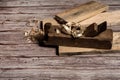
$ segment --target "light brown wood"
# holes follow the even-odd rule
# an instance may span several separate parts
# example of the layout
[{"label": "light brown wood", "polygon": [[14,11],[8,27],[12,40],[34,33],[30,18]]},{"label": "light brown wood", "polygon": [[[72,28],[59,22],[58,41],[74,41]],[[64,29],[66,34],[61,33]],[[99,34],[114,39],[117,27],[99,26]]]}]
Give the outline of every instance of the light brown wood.
[{"label": "light brown wood", "polygon": [[58,16],[66,20],[67,21],[71,21],[73,18],[74,22],[79,22],[87,19],[95,15],[108,10],[108,6],[98,2],[94,1],[89,1],[91,2],[88,2],[79,6],[72,9],[67,10],[63,12],[57,14],[57,16]]},{"label": "light brown wood", "polygon": [[[108,6],[104,4],[94,1],[90,1],[90,2],[85,3],[74,8],[66,10],[60,13],[56,14],[58,16],[66,20],[67,21],[72,22],[70,21],[79,22],[85,20],[91,17],[100,13],[108,10]],[[48,21],[49,20],[49,22],[54,23],[53,25],[55,25],[56,24],[54,20],[52,18],[50,21],[49,19],[47,20],[46,18],[44,21],[45,24],[46,20]]]},{"label": "light brown wood", "polygon": [[120,17],[119,13],[120,15],[120,10],[116,10],[114,11],[110,11],[102,13],[99,14],[95,16],[81,22],[78,22],[82,25],[87,25],[88,23],[88,25],[93,23],[94,22],[98,24],[102,23],[103,21],[107,21],[108,25],[107,23],[108,27],[111,27],[115,25],[119,25],[120,23]]}]

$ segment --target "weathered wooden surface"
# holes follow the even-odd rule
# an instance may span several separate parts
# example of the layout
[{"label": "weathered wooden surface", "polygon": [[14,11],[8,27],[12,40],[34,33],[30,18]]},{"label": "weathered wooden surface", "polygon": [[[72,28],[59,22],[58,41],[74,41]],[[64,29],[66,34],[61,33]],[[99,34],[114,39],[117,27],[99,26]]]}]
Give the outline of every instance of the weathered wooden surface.
[{"label": "weathered wooden surface", "polygon": [[[46,17],[52,17],[54,14],[75,6],[81,3],[83,3],[91,0],[62,0],[64,1],[58,0],[0,0],[0,80],[51,80],[74,80],[72,79],[79,80],[119,80],[120,78],[120,64],[120,51],[113,51],[94,53],[94,52],[90,54],[84,54],[72,56],[64,56],[60,57],[56,55],[56,51],[55,48],[41,47],[39,45],[32,43],[28,43],[24,37],[24,31],[31,28],[26,26],[26,22],[30,19],[36,18],[38,19],[42,19]],[[110,11],[116,10],[120,10],[120,1],[118,0],[97,0],[106,4],[110,5]],[[116,30],[120,28],[119,27],[120,25],[117,25]]]}]

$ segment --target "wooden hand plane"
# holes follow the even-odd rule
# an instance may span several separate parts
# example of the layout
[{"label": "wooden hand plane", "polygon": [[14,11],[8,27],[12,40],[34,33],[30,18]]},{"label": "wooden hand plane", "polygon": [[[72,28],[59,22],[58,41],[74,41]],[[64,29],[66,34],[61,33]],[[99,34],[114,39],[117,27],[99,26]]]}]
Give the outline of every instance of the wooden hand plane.
[{"label": "wooden hand plane", "polygon": [[104,49],[111,49],[112,45],[113,35],[113,33],[111,29],[107,29],[107,23],[106,21],[98,25],[95,23],[92,24],[85,28],[84,33],[83,31],[83,36],[82,36],[78,38],[72,38],[71,35],[67,35],[62,33],[56,33],[56,30],[59,30],[61,26],[59,25],[53,25],[50,23],[46,23],[44,27],[45,27],[45,32],[46,36],[44,40],[44,44],[47,45],[63,46],[79,47],[88,48]]}]

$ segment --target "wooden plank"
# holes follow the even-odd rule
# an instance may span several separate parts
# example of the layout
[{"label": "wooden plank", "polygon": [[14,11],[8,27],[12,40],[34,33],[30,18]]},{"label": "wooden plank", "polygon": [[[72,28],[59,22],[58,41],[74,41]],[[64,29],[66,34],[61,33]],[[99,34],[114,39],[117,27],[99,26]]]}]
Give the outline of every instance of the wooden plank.
[{"label": "wooden plank", "polygon": [[36,19],[34,18],[42,20],[43,18],[48,17],[48,18],[54,14],[1,14],[0,17],[0,21],[10,21],[23,22],[27,21],[31,19]]},{"label": "wooden plank", "polygon": [[119,10],[120,8],[120,6],[109,6],[109,10],[112,11]]},{"label": "wooden plank", "polygon": [[[39,0],[41,1],[37,0],[35,1],[29,0],[25,0],[21,1],[17,0],[13,0],[9,1],[10,0],[4,0],[6,1],[1,1],[1,4],[0,5],[3,6],[57,6],[58,5],[59,6],[64,5],[62,6],[68,5],[72,5],[70,1],[69,0],[63,1],[59,1],[51,0],[53,1],[45,0]],[[67,2],[67,3],[66,4],[66,2]],[[60,4],[57,4],[58,3]]]},{"label": "wooden plank", "polygon": [[[30,0],[21,0],[23,1],[15,0],[9,0],[11,1],[7,0],[1,0],[0,5],[1,6],[58,6],[56,5],[60,6],[63,5],[61,6],[70,5],[74,5],[84,3],[92,0],[70,0],[72,1],[66,0],[62,1],[56,0],[50,0],[52,1],[46,0],[39,0],[41,1],[37,0],[34,1]],[[119,5],[120,1],[118,0],[94,0],[97,1],[111,5]]]},{"label": "wooden plank", "polygon": [[[42,13],[47,14],[48,13],[49,14],[53,14],[60,13],[60,12],[68,9],[74,7],[72,6],[63,6],[65,7],[61,6],[58,6],[54,7],[56,6],[46,7],[41,7],[43,6],[39,7],[40,6],[36,7],[0,7],[0,11],[1,9],[0,14],[44,14]],[[120,6],[108,6],[110,7],[109,10],[119,10]]]},{"label": "wooden plank", "polygon": [[[66,57],[68,56],[62,57],[57,56],[51,57],[47,57],[31,56],[0,56],[0,69],[2,70],[7,69],[5,70],[15,69],[19,70],[19,68],[22,69],[48,69],[48,67],[51,69],[57,69],[55,68],[60,69],[73,70],[77,69],[75,70],[86,70],[84,69],[91,70],[98,70],[109,69],[113,69],[111,70],[118,68],[116,69],[120,69],[119,64],[118,64],[120,61],[120,55],[118,56],[119,55],[112,56],[108,56],[111,54],[105,55],[103,53],[103,57],[101,54],[101,56],[89,55],[83,55],[73,56],[69,57],[71,56]],[[114,61],[116,62],[113,62]]]},{"label": "wooden plank", "polygon": [[54,14],[63,10],[67,9],[68,7],[67,6],[63,8],[64,7],[57,6],[59,7],[50,6],[52,7],[41,7],[43,6],[39,7],[40,6],[36,7],[0,7],[1,12],[0,13],[1,14],[48,14],[46,13],[52,14],[50,13]]},{"label": "wooden plank", "polygon": [[95,79],[100,80],[108,80],[106,79],[110,80],[108,79],[113,80],[118,80],[120,79],[119,75],[120,77],[120,72],[119,68],[118,70],[98,70],[94,71],[90,70],[92,71],[82,70],[72,70],[58,69],[59,70],[51,69],[29,69],[13,70],[12,69],[1,73],[0,79],[9,79],[22,80],[20,79],[24,80],[22,79],[29,80],[36,80],[41,79],[48,80],[52,79],[52,80],[56,79],[54,80],[68,80],[72,79],[79,80],[97,80]]},{"label": "wooden plank", "polygon": [[23,78],[22,79],[30,80],[30,78],[32,79],[36,79],[40,78],[45,79],[61,79],[62,77],[62,80],[65,79],[77,79],[79,80],[80,78],[83,80],[104,79],[102,80],[111,79],[119,79],[120,69],[119,65],[120,57],[118,56],[114,57],[110,57],[90,56],[84,57],[86,56],[66,57],[31,57],[24,57],[20,56],[22,57],[0,57],[1,60],[0,61],[1,62],[0,69],[0,79],[19,79]]},{"label": "wooden plank", "polygon": [[98,24],[99,24],[104,21],[107,21],[108,25],[108,26],[112,27],[114,25],[119,25],[120,21],[119,17],[120,19],[120,16],[117,14],[120,14],[120,10],[115,10],[117,11],[111,11],[103,13],[97,15],[82,22],[79,23],[82,25],[90,24],[94,22]]},{"label": "wooden plank", "polygon": [[[38,56],[36,57],[43,56],[56,56],[56,49],[52,47],[53,48],[49,47],[42,47],[37,44],[31,44],[33,43],[29,44],[24,44],[26,43],[22,44],[18,43],[20,44],[14,44],[11,42],[10,41],[8,45],[7,42],[2,42],[2,46],[0,43],[0,56],[22,56],[25,57],[23,56],[28,57]],[[51,53],[46,53],[49,52]]]},{"label": "wooden plank", "polygon": [[79,6],[72,9],[67,10],[63,12],[57,14],[57,16],[58,16],[66,20],[66,21],[70,21],[70,20],[74,19],[74,22],[82,21],[91,17],[100,13],[108,10],[108,6],[98,2],[94,1],[89,1],[91,2],[88,2]]},{"label": "wooden plank", "polygon": [[1,27],[0,31],[1,33],[6,32],[12,32],[10,33],[15,32],[23,32],[24,34],[24,31],[28,30],[32,27],[27,27],[26,24],[28,22],[20,22],[6,21],[0,21],[0,27]]}]

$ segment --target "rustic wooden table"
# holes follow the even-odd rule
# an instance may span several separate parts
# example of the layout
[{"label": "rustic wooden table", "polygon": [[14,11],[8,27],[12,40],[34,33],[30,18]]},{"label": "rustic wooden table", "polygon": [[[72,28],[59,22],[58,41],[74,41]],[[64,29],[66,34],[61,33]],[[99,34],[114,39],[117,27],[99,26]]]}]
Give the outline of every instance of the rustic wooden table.
[{"label": "rustic wooden table", "polygon": [[[47,17],[52,17],[54,14],[75,6],[81,3],[83,3],[91,0],[38,0],[0,0],[0,80],[119,80],[120,78],[120,53],[118,52],[110,52],[102,54],[100,53],[86,54],[70,56],[57,56],[56,53],[56,49],[54,48],[40,47],[39,45],[32,43],[28,43],[24,37],[24,34],[25,30],[31,28],[26,26],[26,22],[30,19],[34,19],[35,18],[39,19],[43,19]],[[120,0],[97,0],[99,1],[109,5],[110,6],[110,10],[120,10]]]}]

